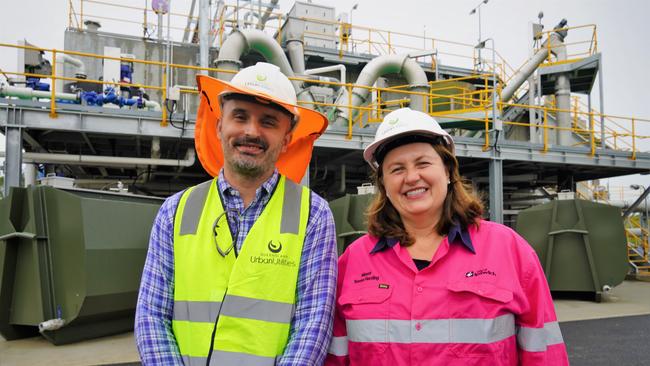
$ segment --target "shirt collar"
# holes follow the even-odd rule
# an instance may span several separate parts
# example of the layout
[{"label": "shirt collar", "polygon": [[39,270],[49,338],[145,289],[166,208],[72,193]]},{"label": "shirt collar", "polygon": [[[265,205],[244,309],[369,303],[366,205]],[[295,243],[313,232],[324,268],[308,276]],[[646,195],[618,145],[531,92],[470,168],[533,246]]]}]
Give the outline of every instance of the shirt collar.
[{"label": "shirt collar", "polygon": [[[464,230],[459,224],[455,223],[450,227],[448,234],[448,242],[451,244],[460,244],[462,245],[474,254],[476,254],[469,232],[466,228]],[[383,237],[379,239],[379,240],[370,252],[372,254],[394,247],[398,242],[398,240],[394,238],[389,238]]]},{"label": "shirt collar", "polygon": [[[256,198],[260,196],[260,193],[267,195],[273,192],[279,180],[280,175],[277,169],[275,169],[271,177],[264,182],[262,184],[256,191]],[[218,188],[222,195],[235,196],[240,196],[239,192],[226,180],[223,169],[223,167],[220,171],[217,181]]]}]

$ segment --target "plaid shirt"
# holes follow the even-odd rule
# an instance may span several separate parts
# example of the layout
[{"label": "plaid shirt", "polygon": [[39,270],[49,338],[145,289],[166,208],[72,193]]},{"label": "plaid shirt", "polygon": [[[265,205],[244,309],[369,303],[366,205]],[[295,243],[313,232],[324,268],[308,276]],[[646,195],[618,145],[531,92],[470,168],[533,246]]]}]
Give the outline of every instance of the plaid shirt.
[{"label": "plaid shirt", "polygon": [[[292,320],[288,344],[277,365],[322,365],[331,339],[337,268],[336,240],[333,218],[326,201],[312,192],[310,212],[298,276],[296,310]],[[135,333],[138,350],[144,365],[183,365],[171,324],[173,311],[174,291],[173,227],[174,217],[182,191],[167,199],[159,210],[152,229],[147,257],[142,276],[135,321]],[[239,251],[248,232],[267,204],[279,179],[277,171],[258,189],[251,204],[246,208],[240,195],[225,179],[222,171],[218,178],[218,188],[222,195],[232,234],[236,232],[236,247]]]}]

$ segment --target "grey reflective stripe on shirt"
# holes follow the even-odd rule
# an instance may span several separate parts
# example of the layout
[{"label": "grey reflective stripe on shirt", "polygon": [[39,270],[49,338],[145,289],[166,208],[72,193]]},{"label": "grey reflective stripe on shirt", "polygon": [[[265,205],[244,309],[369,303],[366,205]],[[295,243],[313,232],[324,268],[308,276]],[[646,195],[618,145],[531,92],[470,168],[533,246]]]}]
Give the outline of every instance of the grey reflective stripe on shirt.
[{"label": "grey reflective stripe on shirt", "polygon": [[345,335],[341,337],[333,337],[328,350],[328,353],[337,356],[348,356],[348,339]]},{"label": "grey reflective stripe on shirt", "polygon": [[196,234],[201,214],[211,185],[215,181],[211,180],[195,186],[189,194],[184,207],[182,219],[181,220],[180,235],[192,234]]},{"label": "grey reflective stripe on shirt", "polygon": [[285,177],[285,184],[283,202],[283,206],[280,229],[280,233],[286,233],[299,234],[301,200],[303,191],[302,186],[295,183],[289,179]]},{"label": "grey reflective stripe on shirt", "polygon": [[544,328],[533,328],[521,326],[518,330],[517,335],[517,341],[520,348],[526,351],[533,352],[542,352],[547,350],[547,346],[564,343],[560,328],[558,322],[550,322],[544,324]]},{"label": "grey reflective stripe on shirt", "polygon": [[[275,366],[277,359],[276,357],[267,357],[259,356],[243,353],[219,351],[220,350],[214,350],[210,360],[210,366]],[[182,356],[185,366],[206,366],[207,357],[193,357],[185,355]]]},{"label": "grey reflective stripe on shirt", "polygon": [[507,314],[493,319],[446,319],[424,320],[402,320],[384,319],[362,320],[346,320],[348,339],[353,342],[382,342],[405,343],[462,343],[485,344],[501,341],[515,335],[515,326],[514,315]]},{"label": "grey reflective stripe on shirt", "polygon": [[294,312],[294,306],[293,304],[243,297],[232,295],[226,295],[221,312],[222,315],[239,318],[245,318],[271,322],[284,323],[289,324]]},{"label": "grey reflective stripe on shirt", "polygon": [[221,303],[219,302],[193,301],[174,301],[173,320],[180,321],[205,322],[213,323],[220,311]]}]

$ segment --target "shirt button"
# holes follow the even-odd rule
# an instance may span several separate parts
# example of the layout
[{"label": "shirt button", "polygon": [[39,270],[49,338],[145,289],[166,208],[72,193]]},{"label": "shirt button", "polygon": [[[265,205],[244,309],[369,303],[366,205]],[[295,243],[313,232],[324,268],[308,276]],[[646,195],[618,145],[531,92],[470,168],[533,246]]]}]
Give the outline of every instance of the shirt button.
[{"label": "shirt button", "polygon": [[416,323],[415,328],[418,332],[419,331],[423,328],[422,327],[421,323],[417,322],[419,323]]},{"label": "shirt button", "polygon": [[423,290],[423,288],[419,286],[416,288],[416,289],[418,293],[421,293]]}]

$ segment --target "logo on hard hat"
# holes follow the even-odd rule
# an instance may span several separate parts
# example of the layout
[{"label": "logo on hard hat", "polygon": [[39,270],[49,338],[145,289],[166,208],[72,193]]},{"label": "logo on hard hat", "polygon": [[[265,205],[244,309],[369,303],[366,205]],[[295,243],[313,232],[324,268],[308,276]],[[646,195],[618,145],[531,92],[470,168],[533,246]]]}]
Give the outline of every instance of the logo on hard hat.
[{"label": "logo on hard hat", "polygon": [[393,125],[397,123],[399,120],[399,118],[393,118],[389,120],[387,120],[387,122],[389,125]]},{"label": "logo on hard hat", "polygon": [[260,81],[265,81],[267,78],[267,76],[262,74],[257,74],[256,77],[257,80]]},{"label": "logo on hard hat", "polygon": [[282,245],[279,241],[276,243],[272,242],[274,241],[273,240],[269,241],[268,246],[269,251],[273,253],[279,253],[282,249]]}]

